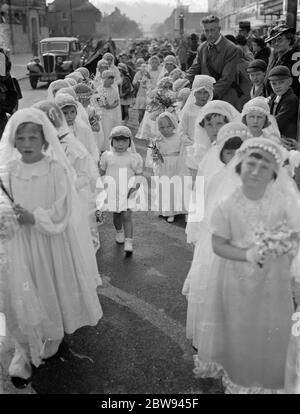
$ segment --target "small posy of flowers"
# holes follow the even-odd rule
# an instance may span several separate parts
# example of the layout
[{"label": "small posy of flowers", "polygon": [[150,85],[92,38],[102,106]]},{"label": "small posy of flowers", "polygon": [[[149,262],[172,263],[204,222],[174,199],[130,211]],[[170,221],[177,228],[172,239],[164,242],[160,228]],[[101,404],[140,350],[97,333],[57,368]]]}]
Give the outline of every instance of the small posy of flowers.
[{"label": "small posy of flowers", "polygon": [[12,239],[17,230],[18,224],[15,213],[14,212],[11,206],[6,203],[0,201],[0,240],[5,241]]},{"label": "small posy of flowers", "polygon": [[147,147],[151,149],[151,157],[154,163],[158,163],[159,162],[163,163],[164,161],[163,157],[157,145],[157,142],[154,140],[152,140],[151,144]]},{"label": "small posy of flowers", "polygon": [[154,89],[148,96],[146,109],[150,114],[150,119],[155,120],[159,114],[163,113],[166,109],[170,112],[174,112],[176,109],[176,94],[172,91],[160,89]]},{"label": "small posy of flowers", "polygon": [[[255,233],[255,243],[258,248],[258,253],[265,258],[276,258],[286,254],[293,256],[297,255],[299,244],[299,235],[290,229],[285,223],[282,223],[272,230],[265,230],[261,229]],[[264,264],[260,263],[261,267]]]},{"label": "small posy of flowers", "polygon": [[103,87],[99,92],[96,97],[96,100],[99,106],[101,107],[105,107],[107,105],[108,101],[108,96],[106,91],[105,91]]}]

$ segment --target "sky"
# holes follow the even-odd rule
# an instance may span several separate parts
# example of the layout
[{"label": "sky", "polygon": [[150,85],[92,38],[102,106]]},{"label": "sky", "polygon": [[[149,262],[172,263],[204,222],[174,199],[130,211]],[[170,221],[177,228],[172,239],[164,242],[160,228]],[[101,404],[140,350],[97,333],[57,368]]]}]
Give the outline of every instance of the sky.
[{"label": "sky", "polygon": [[[118,0],[114,1],[104,0],[90,0],[90,2],[100,9],[101,12],[110,13],[117,7],[130,18],[141,24],[144,28],[144,30],[149,30],[151,25],[154,23],[161,23],[168,17],[169,17],[172,11],[177,6],[177,0]],[[196,12],[207,11],[207,0],[183,0],[182,4],[190,6],[189,11],[192,12]]]}]

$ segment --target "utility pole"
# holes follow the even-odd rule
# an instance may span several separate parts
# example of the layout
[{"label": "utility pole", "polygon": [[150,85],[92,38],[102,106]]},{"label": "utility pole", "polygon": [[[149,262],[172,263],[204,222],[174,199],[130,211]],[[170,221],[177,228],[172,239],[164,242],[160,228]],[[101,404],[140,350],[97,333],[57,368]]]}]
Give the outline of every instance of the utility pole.
[{"label": "utility pole", "polygon": [[181,36],[184,34],[184,15],[182,11],[181,10],[179,17],[179,32]]},{"label": "utility pole", "polygon": [[7,0],[8,10],[8,22],[10,30],[10,35],[11,51],[12,55],[14,52],[14,48],[15,50],[14,43],[14,39],[13,28],[12,26],[13,20],[11,6],[11,0]]},{"label": "utility pole", "polygon": [[73,23],[72,8],[72,0],[69,0],[70,17],[70,36],[73,36]]}]

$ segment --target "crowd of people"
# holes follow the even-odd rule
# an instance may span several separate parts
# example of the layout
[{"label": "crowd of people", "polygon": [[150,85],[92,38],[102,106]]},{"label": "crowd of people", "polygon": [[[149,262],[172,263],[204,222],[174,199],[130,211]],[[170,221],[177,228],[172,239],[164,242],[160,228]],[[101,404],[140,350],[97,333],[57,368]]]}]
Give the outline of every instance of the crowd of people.
[{"label": "crowd of people", "polygon": [[[144,166],[151,168],[159,184],[153,188],[157,213],[172,224],[180,214],[185,216],[187,241],[194,244],[194,254],[182,291],[187,299],[187,337],[196,351],[194,372],[197,377],[221,377],[226,393],[300,393],[298,360],[300,342],[292,327],[292,315],[300,304],[300,196],[295,177],[300,160],[298,141],[299,74],[296,69],[299,40],[293,29],[284,24],[274,27],[264,39],[251,36],[249,25],[242,24],[237,37],[222,35],[218,16],[208,16],[202,20],[204,31],[198,46],[196,36],[190,36],[194,43],[185,56],[183,38],[175,47],[169,42],[152,41],[116,55],[113,50],[94,55],[86,64],[64,78],[50,83],[47,99],[13,113],[6,124],[0,143],[1,192],[0,205],[0,309],[6,316],[8,337],[16,350],[8,369],[14,382],[31,380],[33,365],[37,367],[57,352],[65,333],[72,333],[83,325],[96,325],[103,315],[96,289],[102,284],[95,256],[100,247],[99,230],[105,214],[112,213],[116,244],[124,244],[124,253],[133,254],[133,216],[136,211],[145,211],[147,198],[143,178]],[[139,127],[134,137],[128,125],[130,107],[138,111]],[[136,151],[135,141],[147,139],[148,149],[145,161]],[[173,182],[168,191],[162,186],[165,178]],[[198,183],[204,177],[204,190]],[[198,209],[200,198],[205,205]]]}]

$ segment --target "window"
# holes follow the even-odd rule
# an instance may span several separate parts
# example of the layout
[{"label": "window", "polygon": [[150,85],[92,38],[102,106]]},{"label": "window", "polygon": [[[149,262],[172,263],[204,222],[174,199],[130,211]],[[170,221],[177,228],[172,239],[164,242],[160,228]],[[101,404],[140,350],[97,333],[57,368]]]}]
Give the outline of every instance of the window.
[{"label": "window", "polygon": [[62,20],[68,20],[68,14],[66,12],[62,12]]},{"label": "window", "polygon": [[41,45],[41,52],[43,53],[49,51],[57,51],[68,52],[68,43],[64,42],[43,42]]}]

